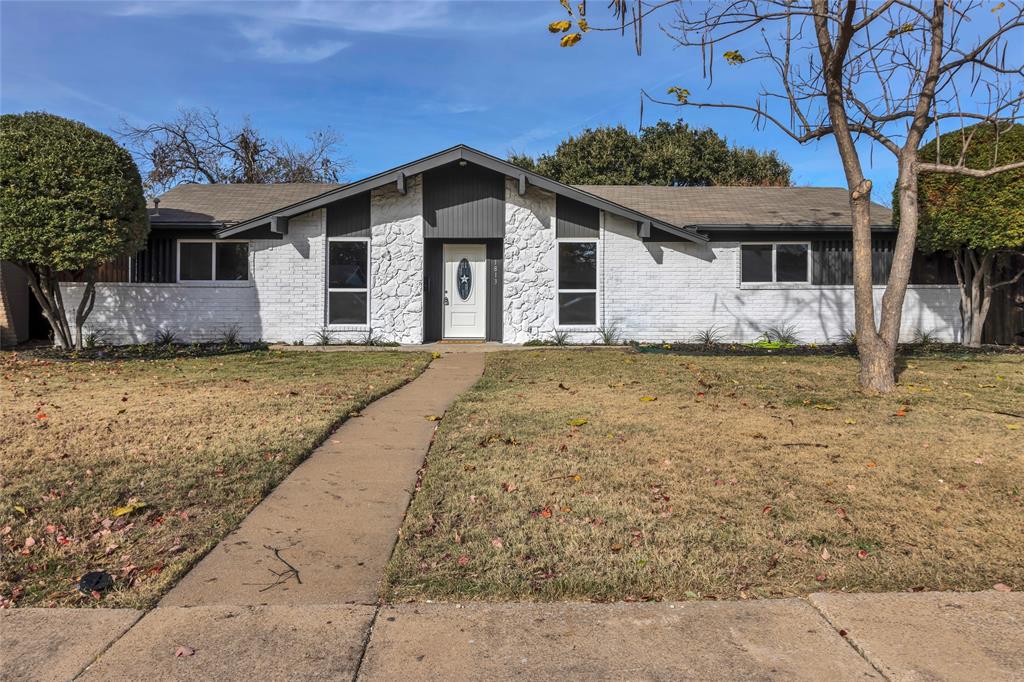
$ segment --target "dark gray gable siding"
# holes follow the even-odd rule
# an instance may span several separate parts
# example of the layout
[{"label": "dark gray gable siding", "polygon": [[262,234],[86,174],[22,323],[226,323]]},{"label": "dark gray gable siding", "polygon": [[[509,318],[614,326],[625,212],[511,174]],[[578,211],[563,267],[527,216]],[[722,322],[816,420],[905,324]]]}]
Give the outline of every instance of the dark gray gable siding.
[{"label": "dark gray gable siding", "polygon": [[505,180],[504,175],[473,164],[463,166],[453,163],[423,173],[424,237],[459,238],[503,238],[505,229]]},{"label": "dark gray gable siding", "polygon": [[598,238],[600,221],[598,208],[583,203],[561,195],[556,195],[556,238]]},{"label": "dark gray gable siding", "polygon": [[327,237],[371,237],[370,224],[371,220],[370,211],[370,192],[365,192],[327,205]]}]

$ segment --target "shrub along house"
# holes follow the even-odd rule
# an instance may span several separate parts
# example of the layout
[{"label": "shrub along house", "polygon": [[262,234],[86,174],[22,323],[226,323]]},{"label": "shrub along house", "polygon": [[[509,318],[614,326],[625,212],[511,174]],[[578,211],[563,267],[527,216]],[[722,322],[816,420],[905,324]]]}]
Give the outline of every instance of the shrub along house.
[{"label": "shrub along house", "polygon": [[[348,185],[184,185],[170,191],[151,207],[152,232],[146,249],[106,270],[109,282],[99,285],[88,327],[113,342],[146,341],[163,329],[183,340],[214,340],[233,329],[243,338],[306,343],[314,331],[326,327],[337,341],[360,341],[370,334],[381,340],[412,344],[451,338],[521,343],[565,330],[572,341],[588,343],[600,339],[600,330],[615,327],[621,338],[641,341],[688,340],[701,330],[715,326],[726,340],[753,341],[769,326],[792,324],[802,341],[837,341],[854,326],[849,210],[846,190],[826,188],[567,186],[464,146],[458,146]],[[920,330],[950,341],[959,334],[958,296],[949,264],[919,256],[905,304],[902,333],[908,338]],[[885,280],[894,237],[888,209],[875,205],[875,271],[879,284]],[[73,309],[82,285],[66,283],[63,293]]]}]

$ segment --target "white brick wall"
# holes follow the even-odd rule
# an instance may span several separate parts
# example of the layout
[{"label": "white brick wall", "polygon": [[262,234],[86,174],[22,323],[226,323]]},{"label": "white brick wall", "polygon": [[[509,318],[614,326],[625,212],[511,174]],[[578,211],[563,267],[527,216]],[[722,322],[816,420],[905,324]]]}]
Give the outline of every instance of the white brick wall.
[{"label": "white brick wall", "polygon": [[[636,235],[635,223],[613,216],[606,216],[602,250],[605,260],[603,271],[602,317],[605,322],[617,324],[625,338],[641,341],[688,341],[700,330],[717,325],[727,340],[755,341],[769,325],[794,324],[804,342],[837,341],[845,331],[853,329],[853,289],[849,286],[821,287],[778,285],[740,286],[738,243],[715,243],[709,246],[686,242],[644,243]],[[933,333],[946,340],[954,340],[959,334],[958,296],[955,287],[911,287],[907,294],[901,333],[909,341],[918,329]],[[883,288],[875,288],[876,301],[880,301]]]},{"label": "white brick wall", "polygon": [[[111,343],[149,343],[160,330],[173,332],[180,341],[215,341],[235,326],[243,340],[261,338],[260,308],[254,286],[225,286],[162,284],[97,284],[95,307],[86,322],[85,332],[95,332]],[[61,284],[65,307],[71,318],[79,302],[84,286],[76,283]]]}]

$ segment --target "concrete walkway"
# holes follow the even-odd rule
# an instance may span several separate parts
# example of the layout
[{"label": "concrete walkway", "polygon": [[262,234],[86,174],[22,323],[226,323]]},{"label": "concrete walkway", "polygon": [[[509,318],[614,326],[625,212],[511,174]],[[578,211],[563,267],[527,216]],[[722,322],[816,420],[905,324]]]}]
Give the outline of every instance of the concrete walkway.
[{"label": "concrete walkway", "polygon": [[160,602],[162,606],[376,604],[378,584],[395,542],[420,469],[437,423],[426,419],[430,415],[442,415],[455,398],[479,379],[485,362],[482,353],[445,355],[433,361],[419,378],[369,405],[358,418],[348,420],[278,486]]}]

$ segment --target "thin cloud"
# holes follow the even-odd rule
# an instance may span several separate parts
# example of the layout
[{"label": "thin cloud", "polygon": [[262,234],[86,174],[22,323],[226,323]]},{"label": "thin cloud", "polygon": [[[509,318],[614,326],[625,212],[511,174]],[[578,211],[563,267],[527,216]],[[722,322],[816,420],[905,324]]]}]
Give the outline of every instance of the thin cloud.
[{"label": "thin cloud", "polygon": [[250,43],[253,55],[263,60],[279,63],[294,63],[305,64],[318,62],[331,57],[349,46],[348,42],[336,40],[323,40],[307,44],[300,42],[287,41],[281,37],[270,27],[249,25],[237,27],[240,35]]},{"label": "thin cloud", "polygon": [[185,2],[177,0],[114,5],[110,13],[123,17],[204,17],[225,19],[249,47],[246,55],[266,62],[307,64],[318,62],[332,57],[350,45],[350,41],[334,38],[309,42],[308,37],[294,39],[297,28],[327,31],[365,33],[394,33],[446,26],[449,22],[447,2],[381,2],[373,3],[300,1],[288,3],[270,2]]},{"label": "thin cloud", "polygon": [[280,26],[311,26],[327,29],[374,33],[394,33],[408,30],[439,27],[449,24],[448,2],[319,2],[308,0],[288,3],[280,2],[187,2],[176,0],[168,0],[163,2],[134,3],[114,6],[112,13],[119,16],[221,16],[268,23]]}]

